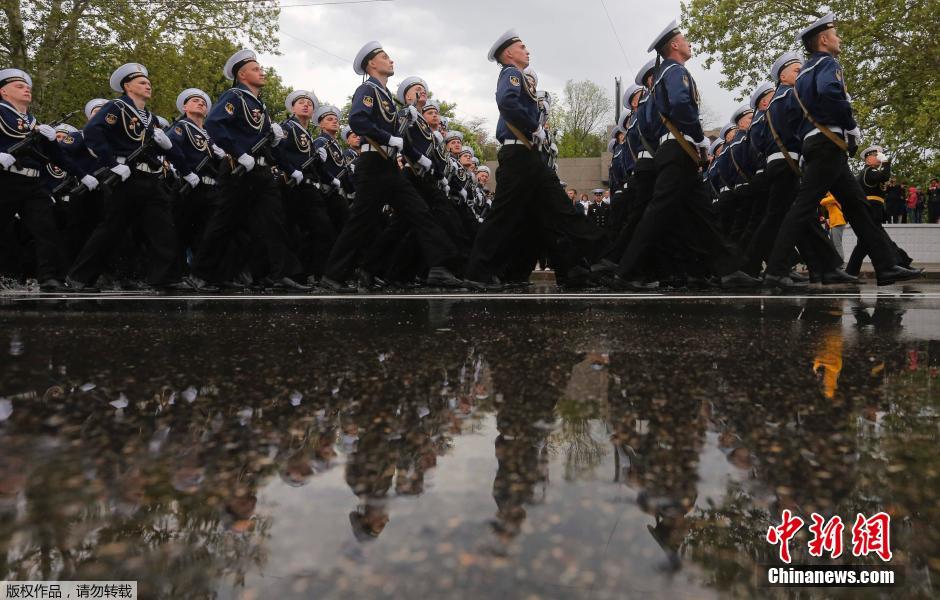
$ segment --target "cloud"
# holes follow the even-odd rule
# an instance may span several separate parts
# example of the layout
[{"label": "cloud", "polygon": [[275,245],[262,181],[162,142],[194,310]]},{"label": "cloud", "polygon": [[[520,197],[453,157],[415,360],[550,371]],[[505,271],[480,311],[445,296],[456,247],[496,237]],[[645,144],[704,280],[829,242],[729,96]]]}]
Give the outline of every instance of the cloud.
[{"label": "cloud", "polygon": [[[645,52],[652,38],[681,13],[678,0],[644,4],[605,0],[624,48],[619,46],[599,0],[557,3],[528,1],[480,0],[471,4],[446,1],[431,3],[408,0],[388,2],[284,8],[281,14],[281,54],[264,56],[264,63],[275,67],[289,86],[310,88],[322,99],[341,106],[362,80],[352,71],[352,59],[365,41],[380,40],[396,64],[396,74],[388,84],[392,91],[405,76],[418,75],[426,79],[436,98],[458,103],[458,118],[485,118],[487,130],[493,133],[498,116],[494,96],[498,68],[485,57],[494,39],[506,29],[515,28],[532,52],[532,66],[539,72],[540,87],[559,94],[568,79],[589,79],[605,87],[613,98],[615,76],[631,82],[637,69],[651,57]],[[720,73],[716,66],[709,72],[701,68],[702,58],[694,58],[688,65],[699,86],[708,111],[724,118],[737,107],[733,94],[719,87]],[[292,0],[284,4],[300,4]]]}]

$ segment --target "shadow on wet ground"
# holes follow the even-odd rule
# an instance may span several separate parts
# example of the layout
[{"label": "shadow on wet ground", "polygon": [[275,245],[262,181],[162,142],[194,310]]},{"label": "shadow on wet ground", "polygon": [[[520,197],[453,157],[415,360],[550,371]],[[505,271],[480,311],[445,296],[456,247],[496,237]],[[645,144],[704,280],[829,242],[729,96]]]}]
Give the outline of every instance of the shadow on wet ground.
[{"label": "shadow on wet ground", "polygon": [[[508,598],[513,597],[662,598],[787,595],[762,586],[761,565],[778,564],[778,549],[764,539],[785,508],[800,515],[842,516],[848,533],[856,514],[890,513],[892,566],[902,580],[897,588],[804,590],[813,597],[933,596],[940,563],[940,459],[937,454],[940,347],[940,299],[881,297],[670,300],[643,302],[452,300],[290,303],[199,301],[18,303],[0,308],[0,579],[139,580],[142,598]],[[790,543],[794,564],[884,564],[876,557],[811,558],[806,527]]]}]

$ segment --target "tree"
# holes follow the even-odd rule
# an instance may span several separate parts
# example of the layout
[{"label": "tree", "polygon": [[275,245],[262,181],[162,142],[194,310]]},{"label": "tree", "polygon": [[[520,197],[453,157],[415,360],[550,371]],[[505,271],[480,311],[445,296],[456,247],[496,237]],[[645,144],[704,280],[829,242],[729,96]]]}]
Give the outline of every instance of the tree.
[{"label": "tree", "polygon": [[590,80],[576,81],[568,80],[563,91],[561,103],[553,102],[551,114],[551,124],[559,128],[560,136],[558,140],[559,156],[563,158],[598,156],[606,149],[605,135],[612,104],[611,100],[605,89]]},{"label": "tree", "polygon": [[[838,58],[844,67],[846,86],[853,99],[853,106],[866,142],[879,142],[897,155],[897,174],[907,177],[925,178],[928,172],[940,169],[940,46],[935,40],[935,32],[940,30],[940,12],[934,2],[891,0],[875,3],[859,3],[852,0],[830,0],[826,6],[837,15],[837,28],[842,41],[842,55]],[[711,68],[720,58],[724,88],[739,92],[742,99],[759,82],[767,79],[770,64],[781,52],[794,49],[796,33],[824,13],[816,4],[759,2],[747,0],[691,0],[683,3],[683,18],[690,39],[698,50],[709,55],[704,68]]]},{"label": "tree", "polygon": [[22,68],[31,74],[34,82],[34,113],[46,118],[79,108],[91,97],[113,97],[107,81],[113,69],[126,62],[138,61],[147,67],[154,83],[154,109],[158,114],[173,115],[176,95],[186,87],[200,87],[212,95],[217,95],[230,84],[223,79],[222,68],[226,59],[243,43],[259,51],[276,51],[279,4],[276,0],[252,0],[241,2],[222,2],[171,0],[0,0],[0,64]]}]

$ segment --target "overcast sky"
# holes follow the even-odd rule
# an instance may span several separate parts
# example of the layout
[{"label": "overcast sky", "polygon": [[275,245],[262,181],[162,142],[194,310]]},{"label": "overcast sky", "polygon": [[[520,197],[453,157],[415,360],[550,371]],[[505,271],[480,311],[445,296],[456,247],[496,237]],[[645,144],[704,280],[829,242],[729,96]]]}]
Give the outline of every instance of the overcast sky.
[{"label": "overcast sky", "polygon": [[[622,54],[600,0],[579,0],[575,2],[552,2],[528,0],[477,0],[473,2],[398,0],[383,2],[292,7],[304,3],[342,0],[282,0],[280,56],[263,55],[264,64],[274,66],[287,84],[297,89],[312,89],[320,98],[341,106],[362,80],[352,70],[352,59],[365,42],[379,40],[395,62],[396,74],[388,84],[393,93],[402,78],[415,75],[425,78],[435,97],[457,103],[457,118],[482,117],[492,135],[498,115],[494,97],[498,68],[485,57],[489,48],[499,34],[514,27],[530,49],[533,68],[539,73],[539,88],[560,94],[567,79],[589,79],[607,88],[612,98],[615,76],[624,77],[625,85],[631,82],[640,66],[652,56],[645,51],[653,38],[680,14],[679,0],[640,2],[633,0],[605,0],[627,58]],[[701,67],[703,57],[694,57],[687,66],[699,84],[704,106],[717,119],[727,119],[737,105],[732,93],[720,88],[717,64],[708,72]]]}]

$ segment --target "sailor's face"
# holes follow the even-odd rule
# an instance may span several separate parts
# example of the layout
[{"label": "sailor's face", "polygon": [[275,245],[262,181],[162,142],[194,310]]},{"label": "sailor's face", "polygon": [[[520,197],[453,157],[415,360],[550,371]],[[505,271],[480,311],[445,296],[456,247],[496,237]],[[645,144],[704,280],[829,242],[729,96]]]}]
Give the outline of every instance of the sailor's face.
[{"label": "sailor's face", "polygon": [[827,38],[828,48],[831,54],[838,56],[841,51],[841,39],[838,35],[836,29],[832,28],[825,31],[821,34]]},{"label": "sailor's face", "polygon": [[489,173],[485,171],[478,171],[477,176],[478,182],[482,185],[486,185],[489,180]]},{"label": "sailor's face", "polygon": [[320,129],[328,133],[334,134],[338,131],[339,127],[339,122],[337,116],[332,114],[328,114],[321,119],[319,123]]},{"label": "sailor's face", "polygon": [[301,117],[309,119],[313,113],[313,102],[308,98],[300,98],[294,103],[292,107],[294,115],[300,118]]},{"label": "sailor's face", "polygon": [[781,70],[779,77],[782,85],[794,85],[797,77],[802,69],[802,63],[794,63]]},{"label": "sailor's face", "polygon": [[186,102],[183,106],[184,112],[188,115],[193,115],[203,117],[207,116],[207,105],[204,99],[199,96],[194,96],[186,101]]},{"label": "sailor's face", "polygon": [[773,97],[773,93],[765,93],[762,97],[758,103],[758,109],[762,111],[766,111]]},{"label": "sailor's face", "polygon": [[505,51],[507,58],[518,66],[523,69],[529,66],[530,62],[530,54],[524,42],[518,41],[508,47]]},{"label": "sailor's face", "polygon": [[380,76],[389,77],[394,76],[394,63],[386,52],[382,51],[369,61],[372,66]]},{"label": "sailor's face", "polygon": [[438,127],[440,123],[440,115],[437,109],[433,109],[424,110],[423,116],[430,126],[434,128]]},{"label": "sailor's face", "polygon": [[266,77],[263,69],[259,63],[255,61],[252,61],[245,65],[240,69],[238,74],[239,76],[245,84],[257,87],[265,86],[266,81]]},{"label": "sailor's face", "polygon": [[462,142],[458,139],[453,139],[448,142],[447,145],[448,150],[453,154],[459,153],[462,149]]},{"label": "sailor's face", "polygon": [[27,104],[31,103],[31,87],[24,81],[15,81],[0,88],[0,97],[5,100],[15,103],[23,103]]},{"label": "sailor's face", "polygon": [[124,84],[125,90],[129,93],[145,99],[151,99],[152,89],[151,83],[147,77],[138,77]]},{"label": "sailor's face", "polygon": [[692,49],[690,44],[682,32],[676,36],[672,42],[677,50],[684,60],[690,59],[692,55]]},{"label": "sailor's face", "polygon": [[405,95],[406,104],[413,104],[419,107],[425,106],[424,105],[428,99],[427,92],[423,86],[418,84],[409,88],[409,89]]}]

